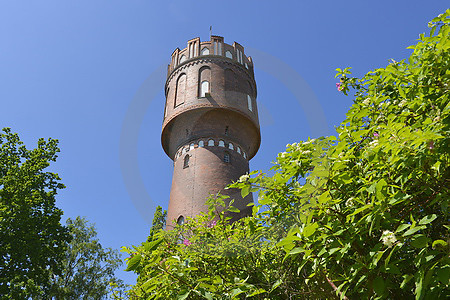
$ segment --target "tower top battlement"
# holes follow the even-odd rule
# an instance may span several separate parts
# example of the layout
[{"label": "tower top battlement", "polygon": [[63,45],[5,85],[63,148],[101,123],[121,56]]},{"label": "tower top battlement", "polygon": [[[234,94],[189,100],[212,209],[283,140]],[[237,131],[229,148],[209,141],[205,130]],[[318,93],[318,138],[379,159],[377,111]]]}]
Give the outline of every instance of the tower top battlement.
[{"label": "tower top battlement", "polygon": [[210,41],[201,42],[199,37],[188,40],[187,47],[181,50],[177,48],[172,52],[170,64],[168,66],[168,70],[167,77],[169,78],[173,71],[182,65],[196,59],[201,58],[217,56],[225,57],[244,66],[253,77],[253,62],[251,57],[244,54],[244,47],[235,41],[232,45],[224,43],[224,37],[212,35]]}]

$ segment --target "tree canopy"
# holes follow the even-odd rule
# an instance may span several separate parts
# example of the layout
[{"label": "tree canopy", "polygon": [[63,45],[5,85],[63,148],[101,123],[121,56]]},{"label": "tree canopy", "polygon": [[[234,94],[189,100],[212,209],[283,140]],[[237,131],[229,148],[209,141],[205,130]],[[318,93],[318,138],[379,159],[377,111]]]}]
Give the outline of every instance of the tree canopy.
[{"label": "tree canopy", "polygon": [[52,287],[51,274],[61,274],[62,264],[67,243],[71,239],[68,231],[60,222],[62,211],[55,206],[55,197],[59,189],[65,188],[58,175],[45,170],[50,164],[56,160],[58,151],[57,140],[51,139],[39,139],[36,149],[28,150],[16,134],[11,132],[10,128],[5,128],[0,135],[0,279],[0,297],[7,299],[25,299],[29,297],[37,298],[44,294],[48,295]]},{"label": "tree canopy", "polygon": [[153,240],[156,233],[165,228],[166,223],[167,211],[165,210],[163,211],[161,206],[157,206],[154,215],[151,228],[150,229],[150,233],[148,238],[148,242]]},{"label": "tree canopy", "polygon": [[63,270],[60,276],[54,276],[54,290],[51,295],[56,299],[107,299],[109,295],[115,293],[119,295],[124,288],[122,281],[115,276],[115,271],[123,264],[118,251],[110,248],[103,248],[98,239],[94,225],[88,223],[85,218],[78,217],[73,220],[69,218],[66,223],[72,238],[71,242],[68,245],[63,262]]},{"label": "tree canopy", "polygon": [[225,204],[223,196],[209,200],[210,214],[203,214],[170,231],[157,233],[154,239],[126,250],[130,255],[127,269],[139,275],[137,282],[128,293],[134,299],[351,299],[443,299],[449,295],[449,278],[450,274],[448,205],[449,193],[450,106],[449,102],[450,74],[449,10],[429,22],[430,35],[421,34],[409,59],[391,62],[386,67],[371,71],[361,78],[352,78],[349,68],[336,70],[340,79],[337,88],[341,92],[354,97],[354,102],[341,125],[336,128],[337,136],[323,137],[287,145],[286,151],[279,154],[272,169],[273,175],[253,171],[229,187],[240,188],[243,196],[258,191],[258,204],[253,205],[253,215],[231,224],[223,213],[215,214],[215,206]]}]

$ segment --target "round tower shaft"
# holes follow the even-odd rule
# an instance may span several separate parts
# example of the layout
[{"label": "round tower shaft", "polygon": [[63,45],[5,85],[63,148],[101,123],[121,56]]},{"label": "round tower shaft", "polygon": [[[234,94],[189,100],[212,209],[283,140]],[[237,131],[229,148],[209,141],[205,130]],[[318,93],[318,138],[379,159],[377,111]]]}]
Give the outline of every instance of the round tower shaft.
[{"label": "round tower shaft", "polygon": [[256,153],[260,145],[260,133],[256,100],[257,93],[252,60],[244,55],[244,48],[236,42],[231,45],[225,44],[222,37],[212,36],[210,41],[201,43],[199,38],[191,39],[184,50],[177,49],[173,52],[165,87],[166,102],[161,137],[163,149],[174,162],[174,169],[168,210],[167,223],[168,229],[173,228],[173,221],[182,222],[186,219],[207,211],[206,200],[211,194],[215,195],[219,192],[234,199],[234,205],[242,212],[232,217],[236,219],[248,214],[252,209],[246,205],[253,201],[251,194],[243,199],[238,190],[224,190],[227,185],[249,171],[249,161]]}]

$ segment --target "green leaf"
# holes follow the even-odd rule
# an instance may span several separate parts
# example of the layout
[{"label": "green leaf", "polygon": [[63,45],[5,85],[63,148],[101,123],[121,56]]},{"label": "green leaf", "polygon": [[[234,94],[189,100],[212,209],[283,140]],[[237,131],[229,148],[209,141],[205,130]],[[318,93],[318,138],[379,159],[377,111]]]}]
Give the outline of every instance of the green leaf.
[{"label": "green leaf", "polygon": [[450,266],[446,266],[437,270],[436,272],[438,280],[445,285],[449,285],[450,271]]},{"label": "green leaf", "polygon": [[241,211],[239,209],[233,206],[229,206],[228,209],[228,211],[238,213]]},{"label": "green leaf", "polygon": [[304,252],[306,250],[301,247],[298,247],[293,249],[289,252],[289,255],[292,255]]},{"label": "green leaf", "polygon": [[412,225],[408,224],[401,224],[401,226],[400,224],[395,232],[396,233],[398,233],[410,227]]},{"label": "green leaf", "polygon": [[366,189],[368,193],[369,193],[373,194],[375,191],[377,183],[374,183]]},{"label": "green leaf", "polygon": [[422,248],[427,246],[429,240],[425,235],[421,234],[413,236],[411,243],[412,246],[416,248]]},{"label": "green leaf", "polygon": [[247,297],[251,297],[264,293],[268,292],[267,291],[261,288],[260,288],[247,295]]},{"label": "green leaf", "polygon": [[243,293],[244,292],[243,290],[239,288],[236,288],[231,291],[231,295],[230,295],[233,300],[236,296],[237,296]]},{"label": "green leaf", "polygon": [[187,299],[188,295],[189,297],[190,291],[189,289],[188,291],[183,294],[179,294],[177,297],[177,300],[182,300]]},{"label": "green leaf", "polygon": [[402,245],[400,244],[396,244],[392,249],[389,254],[385,261],[385,267],[387,267],[387,265],[388,265],[391,258],[391,257],[396,249],[398,247],[402,247],[398,245]]},{"label": "green leaf", "polygon": [[155,250],[158,246],[160,244],[163,242],[163,238],[160,238],[160,239],[153,241],[144,243],[143,245],[145,250],[147,251],[151,251]]},{"label": "green leaf", "polygon": [[435,214],[430,215],[426,216],[419,221],[419,225],[423,225],[428,224],[435,220],[437,217],[437,215]]},{"label": "green leaf", "polygon": [[413,234],[418,231],[426,228],[426,226],[424,225],[420,225],[422,226],[419,226],[411,228],[404,233],[403,236],[405,236],[405,237]]},{"label": "green leaf", "polygon": [[415,293],[415,299],[418,300],[422,298],[423,294],[423,287],[424,271],[422,270],[418,270],[420,271],[416,273],[415,280],[415,286],[416,284]]},{"label": "green leaf", "polygon": [[330,195],[329,191],[327,191],[323,193],[318,197],[318,200],[319,204],[323,204],[327,202],[327,200],[331,198]]},{"label": "green leaf", "polygon": [[270,291],[272,292],[274,290],[281,285],[283,281],[281,280],[283,279],[278,279],[272,286]]},{"label": "green leaf", "polygon": [[243,188],[242,186],[241,193],[242,198],[244,198],[249,194],[251,186],[249,185],[245,185]]},{"label": "green leaf", "polygon": [[383,191],[384,188],[387,184],[385,180],[383,179],[380,179],[376,185],[376,196],[379,201],[384,200],[386,198],[386,194],[385,191]]},{"label": "green leaf", "polygon": [[414,276],[410,274],[405,274],[407,275],[403,275],[404,280],[402,282],[400,286],[401,289],[404,289],[406,285]]},{"label": "green leaf", "polygon": [[142,257],[140,254],[136,254],[129,259],[127,263],[127,269],[126,267],[125,271],[132,271],[136,269],[139,265]]},{"label": "green leaf", "polygon": [[397,86],[400,96],[405,99],[406,99],[406,97],[405,93],[400,85]]},{"label": "green leaf", "polygon": [[311,223],[303,229],[302,235],[306,237],[308,237],[312,235],[316,230],[319,226],[317,223]]},{"label": "green leaf", "polygon": [[373,288],[377,295],[381,296],[383,293],[385,289],[385,283],[382,277],[378,277],[373,280]]},{"label": "green leaf", "polygon": [[443,240],[435,240],[432,244],[432,248],[437,250],[444,249],[447,247],[448,243]]},{"label": "green leaf", "polygon": [[378,251],[378,252],[374,257],[373,261],[373,265],[375,266],[379,263],[378,262],[382,257],[386,250],[382,251]]},{"label": "green leaf", "polygon": [[347,216],[347,218],[357,214],[367,209],[372,208],[373,204],[371,203],[368,204],[355,210],[354,212]]}]

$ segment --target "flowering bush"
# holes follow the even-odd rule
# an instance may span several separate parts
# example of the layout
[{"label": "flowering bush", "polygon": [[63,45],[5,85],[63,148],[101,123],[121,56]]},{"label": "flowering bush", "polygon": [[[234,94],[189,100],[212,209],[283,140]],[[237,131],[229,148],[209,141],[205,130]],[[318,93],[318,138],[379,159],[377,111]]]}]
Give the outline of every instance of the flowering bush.
[{"label": "flowering bush", "polygon": [[[210,201],[210,213],[190,220],[173,231],[158,233],[158,239],[125,251],[138,253],[128,260],[128,269],[139,274],[138,282],[130,292],[131,297],[155,299],[328,299],[332,298],[351,299],[443,299],[450,294],[449,225],[448,221],[450,140],[449,69],[450,71],[449,10],[444,14],[432,20],[429,36],[420,35],[418,44],[409,48],[415,50],[407,61],[393,61],[386,68],[374,70],[360,79],[350,77],[349,69],[337,69],[340,82],[339,88],[346,96],[353,90],[355,99],[346,119],[337,129],[338,136],[314,139],[287,145],[286,151],[278,155],[272,176],[255,172],[243,176],[229,187],[240,188],[243,196],[258,191],[258,205],[253,206],[253,215],[230,225],[224,212],[215,215],[215,206],[225,206],[227,199],[220,197]],[[182,244],[183,239],[189,239],[189,248]]]}]

